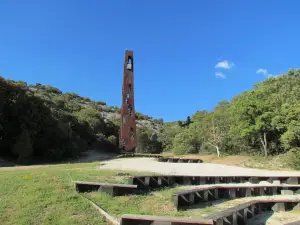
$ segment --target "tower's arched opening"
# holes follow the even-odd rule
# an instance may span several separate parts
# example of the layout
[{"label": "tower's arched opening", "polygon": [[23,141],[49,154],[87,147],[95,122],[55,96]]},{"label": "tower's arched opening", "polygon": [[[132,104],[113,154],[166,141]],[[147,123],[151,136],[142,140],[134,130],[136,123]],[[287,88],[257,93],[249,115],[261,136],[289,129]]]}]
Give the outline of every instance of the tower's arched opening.
[{"label": "tower's arched opening", "polygon": [[133,61],[131,56],[128,56],[126,68],[128,70],[132,70],[133,66]]}]

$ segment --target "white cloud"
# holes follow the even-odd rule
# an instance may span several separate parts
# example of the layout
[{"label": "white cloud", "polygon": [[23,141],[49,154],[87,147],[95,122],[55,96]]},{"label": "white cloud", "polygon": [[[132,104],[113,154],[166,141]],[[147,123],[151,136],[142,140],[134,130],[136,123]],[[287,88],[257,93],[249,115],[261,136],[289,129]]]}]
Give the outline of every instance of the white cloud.
[{"label": "white cloud", "polygon": [[234,64],[229,62],[228,60],[223,60],[225,61],[222,61],[216,64],[215,68],[219,68],[228,69],[232,68],[234,65]]},{"label": "white cloud", "polygon": [[216,72],[215,75],[217,77],[222,78],[226,78],[226,75],[224,73],[220,72]]},{"label": "white cloud", "polygon": [[269,71],[266,69],[260,68],[256,70],[257,75],[258,74],[262,74],[268,77],[272,77],[274,75],[267,72]]},{"label": "white cloud", "polygon": [[268,70],[267,69],[259,68],[261,69],[257,69],[256,72],[258,74],[262,74],[267,75],[268,74]]}]

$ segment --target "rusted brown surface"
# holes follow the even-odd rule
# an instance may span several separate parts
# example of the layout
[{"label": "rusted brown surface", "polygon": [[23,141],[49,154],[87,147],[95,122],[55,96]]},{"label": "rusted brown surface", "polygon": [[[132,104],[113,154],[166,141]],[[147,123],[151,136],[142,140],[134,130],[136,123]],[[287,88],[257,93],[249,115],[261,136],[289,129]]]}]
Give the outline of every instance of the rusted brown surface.
[{"label": "rusted brown surface", "polygon": [[[243,204],[233,207],[227,209],[217,213],[209,215],[206,219],[211,219],[217,224],[222,224],[222,220],[226,220],[230,222],[228,224],[247,224],[247,220],[251,218],[255,215],[259,214],[263,211],[272,211],[276,212],[293,210],[294,209],[299,210],[300,199],[291,199],[287,198],[285,199],[273,199],[255,200],[251,200]],[[234,222],[239,221],[238,223]]]},{"label": "rusted brown surface", "polygon": [[122,195],[133,194],[137,190],[137,186],[135,185],[118,184],[104,183],[92,182],[80,181],[77,181],[73,182],[74,184],[77,192],[104,192],[114,196],[118,196]]},{"label": "rusted brown surface", "polygon": [[183,225],[187,224],[194,225],[225,225],[223,224],[232,225],[246,225],[248,220],[264,211],[272,211],[276,212],[285,211],[296,209],[300,210],[299,209],[300,199],[291,199],[285,198],[287,199],[257,200],[251,200],[243,204],[241,204],[235,207],[232,207],[217,213],[209,215],[205,220],[196,219],[192,219],[173,217],[147,216],[149,215],[123,215],[121,219],[121,225],[150,225],[154,224]]},{"label": "rusted brown surface", "polygon": [[[245,197],[256,196],[265,196],[280,195],[282,191],[287,190],[294,194],[300,190],[300,185],[248,185],[236,185],[216,186],[200,188],[175,193],[173,196],[175,206],[177,210],[186,208],[189,206],[195,205],[200,203],[204,203],[224,198],[229,199],[241,198]],[[201,205],[198,206],[201,207]]]},{"label": "rusted brown surface", "polygon": [[130,183],[136,185],[140,188],[145,187],[149,187],[156,188],[164,186],[171,186],[175,183],[181,185],[204,185],[211,184],[240,183],[249,182],[254,184],[262,181],[266,181],[272,183],[278,180],[280,183],[293,184],[300,184],[300,177],[296,176],[273,176],[275,177],[269,176],[189,176],[167,175],[168,176],[161,175],[157,176],[134,176],[130,178]]},{"label": "rusted brown surface", "polygon": [[171,157],[161,157],[157,160],[160,162],[178,163],[202,163],[203,161],[204,160],[191,158],[187,158]]},{"label": "rusted brown surface", "polygon": [[135,157],[148,158],[158,158],[158,159],[163,157],[163,156],[156,154],[145,154],[127,153],[126,155],[126,151],[125,153],[118,156],[118,157],[123,158],[131,158]]},{"label": "rusted brown surface", "polygon": [[160,224],[183,225],[188,225],[186,224],[193,225],[213,225],[213,221],[211,220],[198,220],[185,218],[171,217],[152,216],[144,215],[132,215],[128,214],[130,215],[124,215],[122,216],[120,225],[145,225]]},{"label": "rusted brown surface", "polygon": [[119,137],[119,142],[120,148],[122,153],[130,152],[134,152],[136,147],[136,120],[134,100],[134,61],[133,52],[127,49],[125,53],[124,66],[123,82],[122,93],[121,120],[120,132]]}]

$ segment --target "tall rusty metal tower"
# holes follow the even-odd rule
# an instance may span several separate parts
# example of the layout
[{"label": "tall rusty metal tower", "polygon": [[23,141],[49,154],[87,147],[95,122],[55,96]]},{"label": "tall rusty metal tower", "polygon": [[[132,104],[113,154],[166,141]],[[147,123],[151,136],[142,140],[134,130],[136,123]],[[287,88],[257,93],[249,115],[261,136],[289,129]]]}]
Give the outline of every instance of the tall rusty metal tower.
[{"label": "tall rusty metal tower", "polygon": [[121,120],[120,132],[119,137],[119,145],[121,152],[126,153],[133,153],[135,150],[137,141],[136,140],[136,120],[134,102],[134,61],[133,52],[127,49],[125,53],[124,66],[123,82],[122,93]]}]

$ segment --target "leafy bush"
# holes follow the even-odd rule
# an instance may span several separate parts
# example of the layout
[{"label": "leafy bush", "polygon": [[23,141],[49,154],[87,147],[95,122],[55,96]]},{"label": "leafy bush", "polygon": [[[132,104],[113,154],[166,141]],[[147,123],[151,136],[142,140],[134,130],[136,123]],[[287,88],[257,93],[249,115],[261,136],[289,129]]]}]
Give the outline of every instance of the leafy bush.
[{"label": "leafy bush", "polygon": [[293,168],[297,170],[300,170],[300,148],[295,148],[289,151],[288,164],[291,168]]},{"label": "leafy bush", "polygon": [[26,129],[21,132],[21,133],[16,139],[16,141],[14,145],[13,146],[12,152],[18,157],[18,161],[21,162],[29,157],[30,157],[33,152],[32,143],[29,131]]},{"label": "leafy bush", "polygon": [[96,102],[99,106],[100,105],[106,106],[106,103],[102,101],[98,101]]},{"label": "leafy bush", "polygon": [[157,134],[151,129],[144,127],[138,127],[137,132],[137,145],[136,152],[139,153],[156,153],[154,154],[161,153],[162,151],[162,146],[161,142],[160,142]]}]

